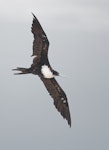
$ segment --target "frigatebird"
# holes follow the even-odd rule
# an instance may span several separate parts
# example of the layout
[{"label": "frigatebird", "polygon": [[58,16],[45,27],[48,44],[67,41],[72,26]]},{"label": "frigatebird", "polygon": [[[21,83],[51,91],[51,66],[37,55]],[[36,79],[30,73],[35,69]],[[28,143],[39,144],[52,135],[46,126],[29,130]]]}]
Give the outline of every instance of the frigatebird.
[{"label": "frigatebird", "polygon": [[30,68],[25,68],[17,67],[16,69],[12,69],[14,70],[21,71],[17,73],[15,73],[16,75],[25,74],[30,74],[38,75],[40,79],[41,79],[49,93],[53,99],[54,100],[54,104],[56,108],[67,121],[71,128],[71,119],[70,114],[69,107],[66,94],[57,82],[55,78],[55,76],[59,76],[59,73],[53,69],[52,68],[49,62],[48,58],[48,54],[49,42],[47,37],[41,25],[35,15],[32,12],[33,18],[32,26],[31,28],[31,32],[32,32],[34,37],[33,44],[33,51],[32,56],[34,56],[32,66],[31,64]]}]

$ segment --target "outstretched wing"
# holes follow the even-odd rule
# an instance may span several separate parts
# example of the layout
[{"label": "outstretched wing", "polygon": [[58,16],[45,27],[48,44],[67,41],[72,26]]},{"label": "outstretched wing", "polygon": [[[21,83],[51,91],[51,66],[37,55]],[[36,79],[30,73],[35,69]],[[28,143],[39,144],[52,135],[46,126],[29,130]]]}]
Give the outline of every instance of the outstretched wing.
[{"label": "outstretched wing", "polygon": [[41,26],[38,20],[34,14],[33,15],[33,21],[32,25],[31,30],[34,36],[33,47],[33,52],[32,56],[36,56],[33,61],[33,63],[35,63],[39,62],[42,54],[42,50],[43,52],[47,57],[48,52],[49,42],[46,35]]},{"label": "outstretched wing", "polygon": [[69,108],[67,99],[66,95],[55,79],[55,78],[48,79],[41,77],[40,77],[49,93],[54,100],[54,104],[56,108],[67,121],[70,126],[71,126],[71,120]]}]

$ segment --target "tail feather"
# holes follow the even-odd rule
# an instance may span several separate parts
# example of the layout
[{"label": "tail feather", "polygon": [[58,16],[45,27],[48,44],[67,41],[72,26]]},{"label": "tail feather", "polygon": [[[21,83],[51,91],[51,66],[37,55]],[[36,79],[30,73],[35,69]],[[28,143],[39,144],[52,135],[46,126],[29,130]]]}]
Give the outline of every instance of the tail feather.
[{"label": "tail feather", "polygon": [[18,67],[15,69],[11,69],[14,71],[22,71],[18,73],[13,73],[16,75],[26,74],[30,73],[29,69],[27,68],[22,68]]}]

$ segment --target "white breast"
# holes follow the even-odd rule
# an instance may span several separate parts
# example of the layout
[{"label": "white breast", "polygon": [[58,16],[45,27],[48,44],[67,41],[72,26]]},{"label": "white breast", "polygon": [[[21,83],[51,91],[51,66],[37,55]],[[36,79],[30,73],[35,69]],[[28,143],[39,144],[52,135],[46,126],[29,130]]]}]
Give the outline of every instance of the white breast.
[{"label": "white breast", "polygon": [[47,78],[53,78],[54,76],[50,69],[47,65],[43,65],[41,69],[41,71],[44,77]]}]

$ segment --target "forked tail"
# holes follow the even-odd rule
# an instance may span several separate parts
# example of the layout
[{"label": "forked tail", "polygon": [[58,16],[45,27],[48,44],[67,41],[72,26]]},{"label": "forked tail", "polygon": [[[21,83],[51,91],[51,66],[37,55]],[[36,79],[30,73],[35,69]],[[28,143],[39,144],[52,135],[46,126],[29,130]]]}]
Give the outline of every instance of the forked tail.
[{"label": "forked tail", "polygon": [[21,71],[18,73],[13,73],[16,75],[26,74],[31,73],[29,68],[22,68],[18,67],[15,69],[11,69],[14,71]]}]

